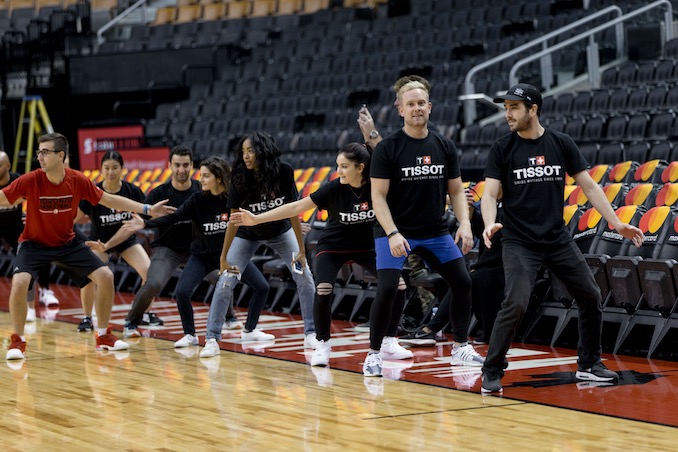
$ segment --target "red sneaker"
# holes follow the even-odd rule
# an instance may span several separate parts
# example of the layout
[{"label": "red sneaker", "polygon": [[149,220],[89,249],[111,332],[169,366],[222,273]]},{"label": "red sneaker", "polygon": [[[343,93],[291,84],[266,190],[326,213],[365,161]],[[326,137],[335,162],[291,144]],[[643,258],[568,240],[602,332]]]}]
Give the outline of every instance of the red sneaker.
[{"label": "red sneaker", "polygon": [[106,334],[99,336],[97,333],[96,342],[96,350],[109,350],[111,351],[126,350],[130,347],[126,342],[119,340],[116,336],[112,334],[112,329],[109,327]]},{"label": "red sneaker", "polygon": [[10,340],[11,338],[11,343],[8,348],[6,356],[6,360],[10,360],[25,359],[26,342],[21,340],[21,337],[17,334],[12,334]]}]

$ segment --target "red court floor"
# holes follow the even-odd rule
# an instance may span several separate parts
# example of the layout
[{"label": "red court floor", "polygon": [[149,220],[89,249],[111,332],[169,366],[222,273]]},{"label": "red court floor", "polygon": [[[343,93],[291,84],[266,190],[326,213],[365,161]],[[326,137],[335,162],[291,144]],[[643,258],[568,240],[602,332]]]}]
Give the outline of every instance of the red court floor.
[{"label": "red court floor", "polygon": [[[620,373],[621,379],[617,384],[582,382],[575,381],[576,361],[576,350],[515,343],[509,353],[510,366],[503,381],[505,398],[664,425],[678,427],[678,362],[653,360],[627,356],[603,355],[608,367]],[[384,378],[399,379],[456,390],[480,393],[480,368],[450,367],[450,342],[443,342],[434,347],[413,347],[414,357],[411,361],[384,361]],[[265,357],[303,363],[310,359],[310,351],[303,350],[303,322],[299,316],[264,312],[258,327],[277,336],[273,342],[243,344],[239,338],[239,332],[225,332],[221,348],[226,351],[261,355]],[[333,321],[331,368],[362,373],[362,361],[369,346],[368,335],[354,330],[354,324],[344,321]],[[54,285],[53,289],[61,302],[59,309],[38,308],[38,327],[41,322],[58,321],[73,323],[73,332],[82,315],[79,305],[79,292],[75,287]],[[174,341],[183,335],[177,310],[172,300],[155,301],[153,310],[166,322],[162,327],[140,328],[145,337]],[[132,296],[127,293],[118,293],[116,297],[112,321],[113,329],[121,332]],[[194,303],[196,325],[203,344],[209,305]],[[0,309],[7,311],[10,286],[9,279],[0,277]],[[181,352],[197,356],[198,349],[194,347]],[[244,320],[247,311],[239,310],[237,315]],[[481,355],[486,352],[486,346],[476,346]],[[134,342],[130,340],[132,354],[134,349]]]}]

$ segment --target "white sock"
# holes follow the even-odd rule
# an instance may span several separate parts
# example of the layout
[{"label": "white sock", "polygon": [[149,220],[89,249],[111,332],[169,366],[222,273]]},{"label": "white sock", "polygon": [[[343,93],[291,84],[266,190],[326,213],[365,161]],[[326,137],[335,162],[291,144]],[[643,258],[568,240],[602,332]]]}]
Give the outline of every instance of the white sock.
[{"label": "white sock", "polygon": [[107,333],[107,328],[97,328],[97,334],[100,336],[106,335]]},{"label": "white sock", "polygon": [[26,342],[25,336],[21,335],[23,336],[20,336],[20,338],[22,342]]}]

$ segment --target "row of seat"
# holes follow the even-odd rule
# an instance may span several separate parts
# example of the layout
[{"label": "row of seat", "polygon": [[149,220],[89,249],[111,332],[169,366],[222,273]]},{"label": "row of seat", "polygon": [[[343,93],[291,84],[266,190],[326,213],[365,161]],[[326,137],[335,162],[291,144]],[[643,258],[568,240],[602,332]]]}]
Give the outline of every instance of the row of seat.
[{"label": "row of seat", "polygon": [[[321,9],[328,8],[330,4],[330,0],[225,0],[217,2],[209,1],[209,2],[187,0],[178,2],[176,6],[168,6],[158,8],[154,19],[150,25],[158,25],[172,23],[184,23],[188,22],[261,17],[278,15],[301,14],[312,14]],[[379,3],[385,3],[385,0],[365,0],[361,1],[351,0],[344,0],[344,6],[349,7],[367,5],[375,6]]]},{"label": "row of seat", "polygon": [[[678,91],[672,71],[663,77],[658,84],[647,84],[633,88],[628,86],[607,89],[584,91],[577,93],[563,93],[557,96],[548,96],[544,98],[542,109],[542,116],[549,117],[553,116],[586,115],[594,113],[608,114],[613,113],[625,113],[642,111],[651,112],[675,108],[678,103]],[[662,63],[674,72],[678,66],[675,60],[666,60]]]}]

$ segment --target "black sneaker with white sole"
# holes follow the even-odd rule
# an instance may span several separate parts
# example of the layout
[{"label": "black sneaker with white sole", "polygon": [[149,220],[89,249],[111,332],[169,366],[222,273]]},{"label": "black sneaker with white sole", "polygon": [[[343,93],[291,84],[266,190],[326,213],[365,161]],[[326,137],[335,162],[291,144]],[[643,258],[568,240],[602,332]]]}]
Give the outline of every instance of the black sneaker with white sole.
[{"label": "black sneaker with white sole", "polygon": [[578,369],[575,376],[578,380],[589,381],[595,381],[602,382],[616,380],[619,378],[619,375],[615,372],[608,369],[606,367],[602,362],[596,364],[589,368],[581,369],[583,368]]},{"label": "black sneaker with white sole", "polygon": [[399,337],[398,341],[402,343],[419,346],[436,345],[436,333],[432,332],[428,333],[423,330],[423,327],[418,329],[404,336]]},{"label": "black sneaker with white sole", "polygon": [[139,323],[139,325],[148,326],[162,326],[164,325],[164,321],[158,317],[155,313],[151,312],[148,312],[143,314],[142,319]]},{"label": "black sneaker with white sole", "polygon": [[90,332],[94,329],[93,324],[91,317],[87,316],[85,316],[81,321],[78,326],[77,329],[78,332]]},{"label": "black sneaker with white sole", "polygon": [[502,393],[503,389],[501,383],[501,378],[499,374],[492,372],[484,372],[482,376],[482,382],[481,393],[485,394],[496,393]]}]

